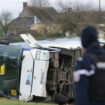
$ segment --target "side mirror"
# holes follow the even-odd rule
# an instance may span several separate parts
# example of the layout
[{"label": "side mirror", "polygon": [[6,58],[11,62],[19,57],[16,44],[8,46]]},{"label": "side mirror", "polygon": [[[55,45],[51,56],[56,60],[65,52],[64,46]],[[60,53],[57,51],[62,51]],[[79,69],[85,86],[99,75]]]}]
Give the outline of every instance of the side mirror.
[{"label": "side mirror", "polygon": [[9,41],[5,40],[0,40],[0,44],[7,45],[9,45]]}]

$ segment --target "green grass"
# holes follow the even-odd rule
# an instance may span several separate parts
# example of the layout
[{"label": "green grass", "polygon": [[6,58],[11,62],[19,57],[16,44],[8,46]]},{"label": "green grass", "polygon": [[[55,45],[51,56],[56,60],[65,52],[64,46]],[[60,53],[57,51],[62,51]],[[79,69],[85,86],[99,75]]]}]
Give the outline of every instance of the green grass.
[{"label": "green grass", "polygon": [[29,102],[22,102],[18,100],[13,99],[1,98],[0,99],[0,105],[54,105],[56,104],[51,104],[41,103]]}]

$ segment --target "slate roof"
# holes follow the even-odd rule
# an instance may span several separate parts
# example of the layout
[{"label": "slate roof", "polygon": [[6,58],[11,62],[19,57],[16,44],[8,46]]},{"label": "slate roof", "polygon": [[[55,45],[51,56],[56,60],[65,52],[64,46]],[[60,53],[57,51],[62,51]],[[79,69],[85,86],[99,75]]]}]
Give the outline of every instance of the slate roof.
[{"label": "slate roof", "polygon": [[[20,13],[20,17],[26,17],[31,16],[35,16],[43,23],[51,22],[55,22],[57,20],[57,16],[58,14],[56,10],[52,7],[39,7],[27,6],[27,8],[26,8]],[[25,11],[29,12],[24,14]]]},{"label": "slate roof", "polygon": [[16,27],[21,28],[27,28],[31,26],[34,22],[34,17],[19,17],[15,19],[10,23],[10,28],[18,28]]}]

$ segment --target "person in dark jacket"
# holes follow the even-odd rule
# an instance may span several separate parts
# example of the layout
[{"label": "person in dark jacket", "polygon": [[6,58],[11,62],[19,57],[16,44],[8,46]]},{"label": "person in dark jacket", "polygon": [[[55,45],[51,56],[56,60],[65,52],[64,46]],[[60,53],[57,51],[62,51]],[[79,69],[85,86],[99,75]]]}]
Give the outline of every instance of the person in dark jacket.
[{"label": "person in dark jacket", "polygon": [[98,40],[98,33],[97,29],[93,26],[88,26],[84,28],[81,33],[81,43],[84,49],[84,52],[83,57],[79,58],[77,61],[74,72],[73,72],[74,88],[74,100],[75,104],[73,105],[105,105],[105,102],[99,102],[91,101],[90,98],[89,88],[90,84],[90,80],[89,78],[95,74],[95,69],[92,57],[88,56],[89,55],[93,55],[98,56],[104,54],[105,54],[105,52],[101,47]]}]

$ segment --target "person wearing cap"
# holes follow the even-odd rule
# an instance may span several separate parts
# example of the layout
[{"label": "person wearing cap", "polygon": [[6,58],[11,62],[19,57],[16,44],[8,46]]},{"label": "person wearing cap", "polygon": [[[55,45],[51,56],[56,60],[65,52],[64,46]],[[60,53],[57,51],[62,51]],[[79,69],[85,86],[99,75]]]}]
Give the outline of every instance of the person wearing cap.
[{"label": "person wearing cap", "polygon": [[105,105],[105,102],[93,102],[90,100],[89,93],[89,81],[90,83],[89,77],[90,77],[95,74],[95,70],[93,62],[91,57],[87,56],[90,55],[88,54],[98,56],[102,54],[105,54],[105,52],[101,47],[98,40],[98,33],[97,29],[93,26],[88,26],[84,28],[81,33],[81,42],[82,46],[85,51],[83,55],[83,57],[82,57],[77,60],[75,68],[73,73],[74,89],[74,100],[75,104],[73,105]]}]

